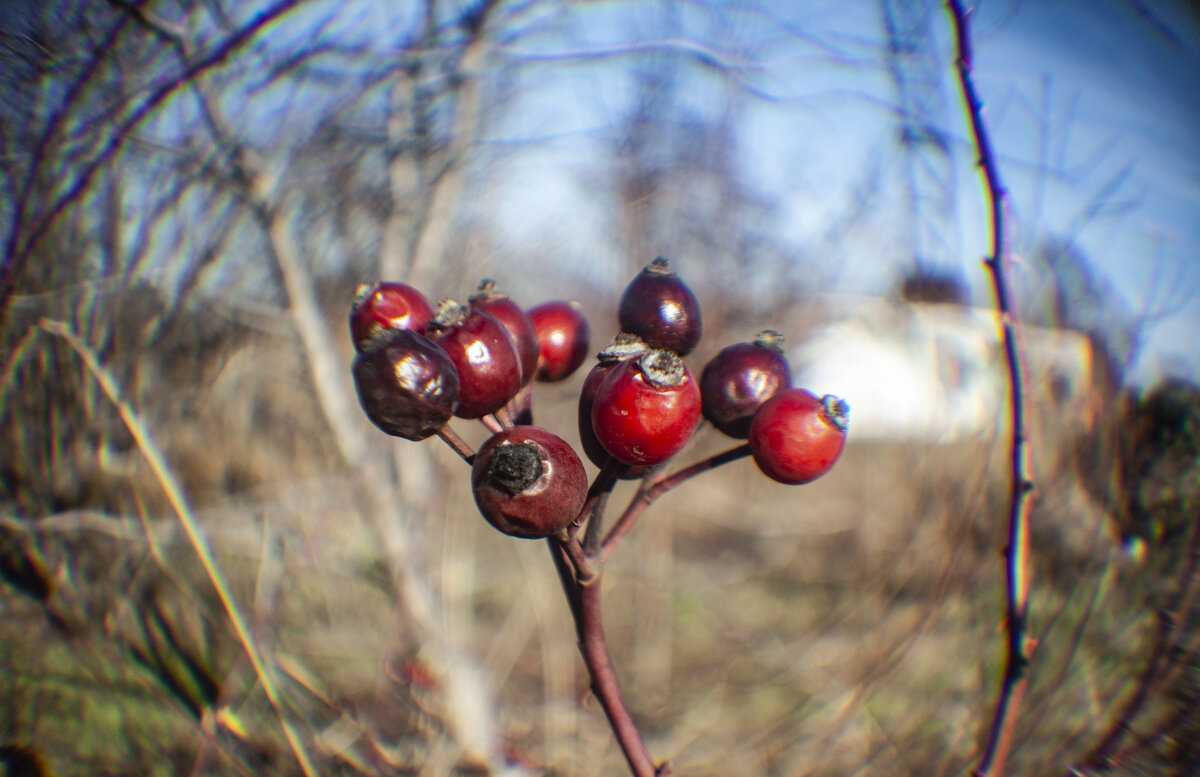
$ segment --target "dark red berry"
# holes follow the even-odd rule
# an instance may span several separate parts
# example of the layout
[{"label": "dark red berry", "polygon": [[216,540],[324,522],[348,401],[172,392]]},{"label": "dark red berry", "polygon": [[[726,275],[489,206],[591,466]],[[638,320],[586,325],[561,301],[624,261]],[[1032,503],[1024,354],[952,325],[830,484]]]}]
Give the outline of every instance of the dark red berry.
[{"label": "dark red berry", "polygon": [[[597,467],[603,468],[613,459],[598,440],[593,427],[592,410],[596,391],[611,368],[623,360],[643,355],[649,348],[635,335],[620,333],[614,339],[612,343],[598,354],[596,363],[586,377],[581,388],[577,415],[581,446],[588,457]],[[624,470],[620,476],[627,479],[641,478],[650,468],[624,466]]]},{"label": "dark red berry", "polygon": [[500,321],[509,332],[517,346],[522,368],[522,386],[533,380],[537,368],[539,353],[538,335],[537,330],[527,313],[523,310],[506,295],[495,290],[494,281],[485,278],[480,284],[477,293],[471,296],[469,301],[470,307],[490,313]]},{"label": "dark red berry", "polygon": [[702,321],[699,303],[690,288],[672,271],[666,258],[658,257],[631,281],[620,300],[618,315],[621,331],[638,335],[652,348],[668,350],[683,355],[691,351],[699,341],[702,331]]},{"label": "dark red berry", "polygon": [[419,290],[406,284],[395,282],[377,282],[361,285],[357,290],[349,320],[352,337],[356,350],[363,351],[379,336],[391,330],[420,329],[434,316],[432,306]]},{"label": "dark red berry", "polygon": [[766,400],[791,386],[790,367],[782,349],[782,336],[772,330],[763,330],[751,343],[740,343],[726,347],[710,360],[703,370],[700,381],[703,416],[723,433],[738,439],[747,439],[755,410]]},{"label": "dark red berry", "polygon": [[508,331],[494,316],[481,310],[472,310],[448,300],[441,302],[437,315],[427,325],[428,336],[443,348],[457,369],[461,384],[459,400],[455,415],[461,418],[476,418],[495,412],[506,405],[521,389],[521,369],[517,347]]},{"label": "dark red berry", "polygon": [[671,457],[685,445],[696,429],[700,418],[700,395],[696,384],[679,355],[669,351],[653,349],[639,357],[621,361],[609,370],[596,390],[592,413],[593,429],[601,445],[618,460],[633,465],[655,465]]},{"label": "dark red berry", "polygon": [[819,398],[804,389],[793,388],[780,392],[760,406],[751,425],[749,442],[754,459],[762,472],[776,481],[793,485],[811,482],[829,471],[838,459],[844,446],[848,422],[849,407],[844,401],[830,395]]},{"label": "dark red berry", "polygon": [[536,379],[545,382],[555,382],[569,377],[584,361],[589,351],[590,328],[587,320],[580,311],[576,302],[550,301],[529,309],[528,314],[536,327],[540,354]]},{"label": "dark red berry", "polygon": [[474,497],[480,512],[498,530],[508,535],[525,538],[542,538],[554,535],[571,525],[577,518],[586,498],[588,485],[583,465],[574,450],[562,439],[542,428],[534,426],[517,426],[495,434],[481,446],[474,459],[471,479]]},{"label": "dark red berry", "polygon": [[360,403],[369,419],[379,428],[388,434],[411,440],[422,440],[436,433],[451,417],[457,406],[460,389],[459,377],[454,365],[444,350],[424,336],[412,330],[392,330],[380,336],[372,348],[356,356],[352,369]]}]

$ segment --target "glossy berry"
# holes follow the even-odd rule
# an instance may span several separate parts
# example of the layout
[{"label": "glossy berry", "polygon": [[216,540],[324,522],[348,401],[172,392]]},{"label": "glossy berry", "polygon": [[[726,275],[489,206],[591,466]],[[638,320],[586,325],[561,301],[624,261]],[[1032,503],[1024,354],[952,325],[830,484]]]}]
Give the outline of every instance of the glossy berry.
[{"label": "glossy berry", "polygon": [[543,538],[557,534],[575,521],[587,495],[588,485],[585,471],[579,457],[565,441],[545,429],[534,426],[517,426],[495,434],[480,447],[473,462],[471,480],[475,501],[481,513],[499,531],[512,536],[527,538]]},{"label": "glossy berry", "polygon": [[421,329],[433,316],[432,306],[419,290],[406,284],[395,282],[376,282],[360,286],[356,293],[349,320],[351,333],[356,350],[361,351],[366,349],[382,335],[391,330]]},{"label": "glossy berry", "polygon": [[379,337],[372,348],[356,356],[352,371],[361,406],[370,420],[385,433],[411,440],[422,440],[434,434],[449,420],[457,406],[461,384],[456,368],[444,350],[424,336],[412,330],[392,330]]},{"label": "glossy berry", "polygon": [[700,417],[700,393],[682,358],[670,351],[652,350],[639,357],[622,361],[611,368],[601,381],[594,396],[592,413],[593,429],[601,445],[618,460],[633,465],[655,465],[671,457],[685,445],[697,427]]},{"label": "glossy berry", "polygon": [[759,406],[778,392],[791,387],[790,368],[782,349],[782,336],[768,329],[758,334],[753,342],[736,344],[726,347],[710,360],[701,374],[700,385],[703,416],[718,429],[731,437],[744,440],[748,437],[752,419]]},{"label": "glossy berry", "polygon": [[794,388],[780,392],[762,404],[752,421],[749,438],[752,455],[761,471],[769,477],[782,483],[795,485],[811,482],[830,470],[841,454],[847,432],[849,408],[844,401],[830,395],[819,398],[806,390]]},{"label": "glossy berry", "polygon": [[480,284],[477,293],[470,297],[469,304],[472,309],[482,310],[494,316],[509,332],[517,346],[522,370],[522,386],[532,381],[537,369],[539,350],[537,330],[527,313],[523,310],[505,294],[496,291],[494,281],[485,278]]},{"label": "glossy berry", "polygon": [[551,301],[532,308],[527,312],[536,329],[540,352],[536,380],[544,382],[553,382],[563,380],[575,372],[585,359],[589,351],[590,326],[575,302]]},{"label": "glossy berry", "polygon": [[495,412],[506,405],[521,388],[521,368],[517,347],[508,331],[494,316],[481,310],[473,310],[447,300],[440,304],[438,312],[427,327],[428,336],[443,348],[457,369],[461,384],[459,400],[455,415],[461,418],[476,418]]},{"label": "glossy berry", "polygon": [[667,259],[658,257],[634,278],[625,290],[619,304],[618,316],[621,331],[636,334],[653,348],[668,350],[683,355],[691,351],[699,341],[702,331],[702,321],[699,303],[690,288],[671,270]]},{"label": "glossy berry", "polygon": [[[635,335],[620,333],[614,339],[612,343],[598,354],[596,363],[586,377],[580,391],[577,416],[581,447],[593,464],[602,469],[613,459],[598,440],[593,427],[592,412],[596,392],[604,378],[612,368],[625,359],[637,357],[649,350],[643,341]],[[620,477],[628,479],[641,478],[650,468],[626,466]]]}]

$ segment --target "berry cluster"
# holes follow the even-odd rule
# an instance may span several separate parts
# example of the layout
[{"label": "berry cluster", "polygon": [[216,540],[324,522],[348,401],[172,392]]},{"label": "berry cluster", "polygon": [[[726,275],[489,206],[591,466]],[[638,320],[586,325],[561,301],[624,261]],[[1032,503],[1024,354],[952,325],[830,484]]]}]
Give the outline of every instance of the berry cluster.
[{"label": "berry cluster", "polygon": [[[465,306],[446,299],[435,309],[417,289],[402,283],[381,282],[359,288],[349,319],[357,355],[352,369],[361,404],[368,417],[385,433],[415,441],[438,435],[471,465],[471,484],[477,508],[492,526],[511,537],[547,539],[577,627],[580,649],[592,680],[592,686],[635,777],[667,777],[671,767],[651,760],[620,691],[601,625],[598,581],[605,561],[645,508],[665,492],[712,468],[751,455],[766,476],[789,485],[809,482],[829,471],[840,455],[846,436],[848,409],[842,400],[791,387],[791,373],[778,333],[763,330],[753,341],[725,347],[706,364],[697,382],[682,358],[696,347],[703,329],[698,299],[663,258],[656,259],[631,281],[618,304],[619,333],[602,352],[582,383],[578,405],[578,429],[583,452],[601,471],[589,485],[581,457],[560,437],[533,423],[532,384],[564,380],[578,370],[589,353],[589,324],[575,304],[554,300],[524,311],[486,279]],[[693,437],[703,417],[721,432],[742,442],[734,447],[665,476],[659,472]],[[618,479],[642,479],[636,494],[605,535],[603,521],[606,501]],[[479,419],[493,434],[475,451],[450,429],[450,418]]]},{"label": "berry cluster", "polygon": [[[447,299],[434,308],[420,291],[403,283],[381,282],[359,288],[350,316],[350,330],[358,352],[352,370],[361,404],[368,417],[385,433],[415,441],[439,434],[472,464],[472,486],[479,510],[499,531],[522,538],[550,537],[579,524],[589,488],[579,456],[562,438],[532,424],[531,382],[564,380],[578,370],[589,352],[589,324],[575,304],[553,300],[525,311],[485,279],[464,306]],[[703,320],[697,298],[664,258],[657,258],[632,280],[621,297],[617,316],[621,332],[600,352],[581,389],[577,414],[581,447],[592,463],[615,478],[644,478],[680,451],[694,434],[702,418],[729,437],[747,441],[744,449],[768,477],[787,484],[808,483],[828,471],[840,456],[846,435],[848,408],[840,399],[793,388],[780,334],[766,329],[752,341],[727,346],[706,364],[697,382],[683,359],[700,341]],[[482,420],[494,435],[473,453],[448,427],[451,417]]]}]

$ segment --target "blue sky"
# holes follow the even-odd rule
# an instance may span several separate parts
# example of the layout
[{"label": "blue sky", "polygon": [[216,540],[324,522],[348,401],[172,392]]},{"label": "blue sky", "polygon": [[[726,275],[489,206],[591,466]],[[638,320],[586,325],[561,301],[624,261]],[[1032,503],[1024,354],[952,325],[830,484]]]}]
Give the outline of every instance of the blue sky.
[{"label": "blue sky", "polygon": [[[977,81],[1012,199],[1013,272],[1018,289],[1032,283],[1022,256],[1041,235],[1070,236],[1136,315],[1145,315],[1142,352],[1133,372],[1140,383],[1173,373],[1200,380],[1200,354],[1194,343],[1200,317],[1200,26],[1177,2],[1153,2],[1149,22],[1129,0],[984,1],[973,18]],[[749,45],[767,68],[747,78],[776,99],[744,101],[739,130],[742,169],[782,212],[781,227],[798,246],[816,237],[869,163],[895,167],[894,89],[884,69],[882,15],[875,1],[774,3],[808,38],[777,33],[763,17],[727,18],[729,32],[702,30],[707,39],[732,56]],[[579,160],[588,158],[588,141],[624,109],[624,81],[596,67],[577,67],[544,82],[517,116],[530,118],[526,132],[559,137],[558,141],[514,161],[495,220],[515,243],[565,250],[564,242],[601,242],[604,223],[578,180]],[[965,122],[953,74],[945,68],[946,127],[956,139],[958,263],[982,303],[988,303],[986,276],[979,261],[987,250],[980,188],[965,141]],[[880,246],[904,233],[881,216],[872,232],[842,245],[844,269],[831,291],[884,291],[895,268],[882,267]],[[616,5],[596,4],[580,18],[582,45],[629,33]],[[689,87],[700,110],[718,94],[699,81]],[[933,17],[949,65],[945,13]]]}]

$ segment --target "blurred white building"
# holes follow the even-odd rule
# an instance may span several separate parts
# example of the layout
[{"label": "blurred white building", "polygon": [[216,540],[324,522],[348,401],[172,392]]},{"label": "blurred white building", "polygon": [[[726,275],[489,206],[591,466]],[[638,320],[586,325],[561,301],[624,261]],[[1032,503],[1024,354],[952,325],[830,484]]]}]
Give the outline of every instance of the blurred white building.
[{"label": "blurred white building", "polygon": [[[838,297],[825,299],[831,318],[788,351],[797,384],[819,394],[833,393],[849,402],[851,435],[857,438],[914,438],[942,442],[997,435],[1008,423],[1008,374],[996,311],[950,304],[906,303],[877,298]],[[1078,332],[1021,326],[1019,333],[1031,417],[1068,425],[1089,423],[1094,407],[1092,347],[1087,337]]]}]

